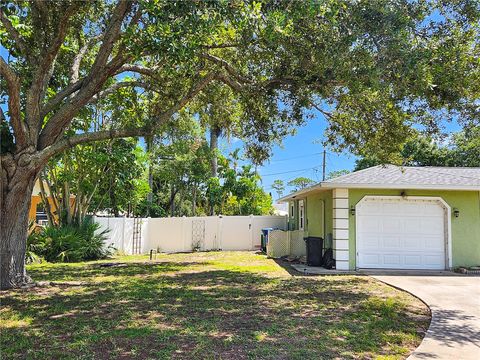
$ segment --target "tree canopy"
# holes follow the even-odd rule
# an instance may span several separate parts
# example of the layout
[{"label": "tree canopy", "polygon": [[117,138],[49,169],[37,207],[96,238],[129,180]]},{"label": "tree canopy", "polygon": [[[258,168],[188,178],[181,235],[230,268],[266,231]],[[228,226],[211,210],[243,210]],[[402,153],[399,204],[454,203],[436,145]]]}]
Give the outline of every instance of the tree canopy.
[{"label": "tree canopy", "polygon": [[[466,130],[451,134],[449,138],[443,140],[437,139],[419,134],[405,143],[400,151],[396,156],[402,165],[409,166],[436,166],[459,167],[480,167],[480,127],[475,127]],[[355,171],[381,164],[384,162],[373,154],[356,160]]]},{"label": "tree canopy", "polygon": [[[33,1],[0,2],[0,68],[1,200],[1,287],[9,287],[25,278],[23,263],[29,198],[35,180],[49,159],[78,144],[121,137],[146,136],[161,133],[168,122],[177,119],[181,109],[206,109],[226,99],[236,108],[235,131],[245,144],[247,156],[257,164],[268,158],[273,144],[304,122],[314,107],[328,119],[327,140],[332,146],[359,154],[375,153],[382,160],[389,159],[411,135],[414,127],[434,131],[442,120],[457,117],[465,124],[477,124],[479,117],[479,50],[480,4],[477,0],[311,1],[189,1],[155,0],[82,1],[66,0],[49,2]],[[93,116],[99,107],[105,109],[99,126],[93,126]]]}]

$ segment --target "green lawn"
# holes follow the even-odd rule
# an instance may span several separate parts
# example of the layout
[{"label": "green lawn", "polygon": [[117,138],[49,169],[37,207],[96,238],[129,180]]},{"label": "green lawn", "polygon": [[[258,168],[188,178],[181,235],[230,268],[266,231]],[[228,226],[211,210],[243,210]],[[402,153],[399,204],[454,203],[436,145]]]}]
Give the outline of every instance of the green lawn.
[{"label": "green lawn", "polygon": [[54,281],[53,285],[0,293],[0,359],[260,359],[405,358],[420,342],[429,322],[429,312],[423,303],[408,294],[398,291],[367,277],[355,276],[329,276],[325,277],[293,276],[273,260],[250,252],[209,252],[190,254],[161,255],[153,262],[142,256],[116,258],[112,261],[127,263],[120,267],[99,267],[100,262],[69,264],[41,264],[29,266],[29,272],[35,281]]}]

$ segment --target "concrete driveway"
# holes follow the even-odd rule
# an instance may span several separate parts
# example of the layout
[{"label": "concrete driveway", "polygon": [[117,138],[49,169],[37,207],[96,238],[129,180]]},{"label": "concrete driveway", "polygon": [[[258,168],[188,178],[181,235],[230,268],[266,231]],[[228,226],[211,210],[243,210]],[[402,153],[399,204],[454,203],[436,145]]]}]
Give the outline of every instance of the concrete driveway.
[{"label": "concrete driveway", "polygon": [[381,281],[407,291],[422,299],[430,308],[432,312],[432,321],[429,329],[422,343],[411,355],[408,359],[460,359],[464,360],[471,359],[480,360],[480,277],[471,277],[450,275],[442,276],[434,276],[428,275],[424,276],[398,275],[373,275],[373,277]]}]

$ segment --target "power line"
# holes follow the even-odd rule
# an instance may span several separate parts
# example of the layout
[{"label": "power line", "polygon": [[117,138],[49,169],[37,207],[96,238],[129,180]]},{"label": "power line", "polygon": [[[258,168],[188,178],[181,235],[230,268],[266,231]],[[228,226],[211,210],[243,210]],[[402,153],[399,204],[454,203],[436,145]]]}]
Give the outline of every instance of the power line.
[{"label": "power line", "polygon": [[262,178],[267,176],[271,176],[280,175],[288,173],[300,172],[305,171],[317,169],[323,165],[316,165],[318,166],[301,169],[293,170],[283,172],[266,174],[262,175],[261,173],[260,175]]},{"label": "power line", "polygon": [[278,159],[272,159],[272,163],[293,160],[301,158],[310,157],[315,156],[320,154],[322,153],[314,153],[312,154],[301,155],[297,156],[288,158]]}]

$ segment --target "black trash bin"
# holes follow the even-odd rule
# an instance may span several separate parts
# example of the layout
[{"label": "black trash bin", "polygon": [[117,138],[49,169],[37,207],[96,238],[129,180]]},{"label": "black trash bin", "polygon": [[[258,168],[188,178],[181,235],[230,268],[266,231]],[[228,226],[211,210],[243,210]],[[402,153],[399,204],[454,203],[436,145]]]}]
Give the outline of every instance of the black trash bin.
[{"label": "black trash bin", "polygon": [[308,266],[322,266],[323,248],[323,238],[319,237],[306,237],[304,239],[306,243],[306,261]]}]

